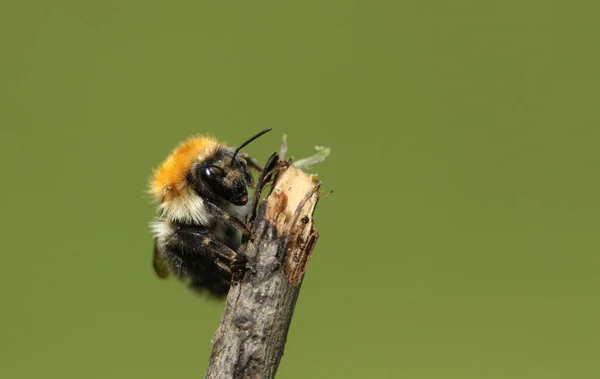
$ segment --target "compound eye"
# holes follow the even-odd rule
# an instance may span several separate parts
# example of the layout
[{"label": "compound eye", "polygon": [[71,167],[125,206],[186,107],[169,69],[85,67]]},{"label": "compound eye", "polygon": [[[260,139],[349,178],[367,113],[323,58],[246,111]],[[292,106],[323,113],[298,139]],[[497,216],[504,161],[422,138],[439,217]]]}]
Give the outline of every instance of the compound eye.
[{"label": "compound eye", "polygon": [[220,167],[216,166],[210,166],[202,169],[201,174],[204,178],[209,179],[214,179],[222,177],[224,177],[224,172]]},{"label": "compound eye", "polygon": [[224,176],[224,172],[220,167],[216,166],[211,166],[205,169],[205,174],[207,177],[211,177],[213,178],[218,177],[222,177]]}]

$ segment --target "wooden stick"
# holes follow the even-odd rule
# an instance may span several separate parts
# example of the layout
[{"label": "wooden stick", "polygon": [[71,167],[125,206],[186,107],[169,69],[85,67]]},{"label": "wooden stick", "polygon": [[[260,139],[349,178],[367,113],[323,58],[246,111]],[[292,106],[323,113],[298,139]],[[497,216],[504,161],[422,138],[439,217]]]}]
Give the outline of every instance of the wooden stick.
[{"label": "wooden stick", "polygon": [[283,353],[288,331],[306,268],[319,234],[314,228],[313,214],[320,195],[320,183],[316,178],[291,165],[290,161],[279,165],[280,169],[276,174],[272,190],[267,199],[260,204],[256,218],[251,226],[253,239],[240,249],[248,258],[251,266],[240,281],[234,282],[228,294],[225,308],[220,325],[213,338],[213,348],[205,377],[210,379],[225,378],[274,378]]}]

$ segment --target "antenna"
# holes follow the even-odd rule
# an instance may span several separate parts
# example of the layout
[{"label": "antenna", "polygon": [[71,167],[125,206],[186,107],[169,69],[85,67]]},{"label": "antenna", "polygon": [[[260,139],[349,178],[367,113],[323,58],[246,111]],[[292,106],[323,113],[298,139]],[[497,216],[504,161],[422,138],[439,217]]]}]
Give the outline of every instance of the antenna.
[{"label": "antenna", "polygon": [[268,132],[272,130],[272,128],[268,128],[258,133],[246,141],[236,149],[232,157],[232,158],[230,165],[231,167],[235,161],[235,159],[240,150],[259,137]]}]

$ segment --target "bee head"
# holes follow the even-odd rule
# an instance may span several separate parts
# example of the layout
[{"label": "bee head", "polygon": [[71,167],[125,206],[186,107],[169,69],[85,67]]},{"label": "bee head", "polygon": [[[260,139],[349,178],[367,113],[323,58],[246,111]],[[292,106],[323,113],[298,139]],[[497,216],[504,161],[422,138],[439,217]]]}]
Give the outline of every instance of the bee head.
[{"label": "bee head", "polygon": [[208,159],[196,167],[196,177],[200,179],[203,185],[207,187],[217,196],[235,205],[240,206],[245,205],[248,200],[248,186],[253,185],[253,180],[248,168],[247,163],[243,158],[236,157],[233,161],[233,154],[229,151],[220,151],[212,159]]},{"label": "bee head", "polygon": [[215,151],[212,157],[208,157],[195,167],[195,177],[200,179],[202,183],[202,187],[208,187],[213,194],[237,206],[242,206],[246,204],[248,200],[248,187],[253,185],[253,179],[249,171],[248,164],[244,155],[239,154],[240,150],[254,140],[272,129],[268,128],[253,136],[233,151],[230,149],[220,149]]}]

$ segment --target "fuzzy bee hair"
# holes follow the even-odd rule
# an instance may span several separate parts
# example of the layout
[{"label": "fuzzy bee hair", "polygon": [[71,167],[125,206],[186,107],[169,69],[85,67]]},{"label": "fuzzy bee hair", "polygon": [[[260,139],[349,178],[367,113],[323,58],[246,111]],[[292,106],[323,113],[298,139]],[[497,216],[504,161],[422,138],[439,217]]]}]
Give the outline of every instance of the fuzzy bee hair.
[{"label": "fuzzy bee hair", "polygon": [[241,242],[241,235],[249,232],[243,221],[249,210],[248,197],[248,187],[255,185],[249,170],[254,169],[260,171],[260,167],[244,153],[239,153],[239,149],[271,129],[267,129],[253,137],[236,150],[210,136],[195,136],[178,145],[155,171],[149,186],[149,193],[159,205],[156,219],[151,225],[154,238],[154,270],[161,279],[171,274],[188,281],[193,289],[209,293],[218,297],[224,296],[229,289],[232,273],[245,265],[245,258],[236,252]]}]

